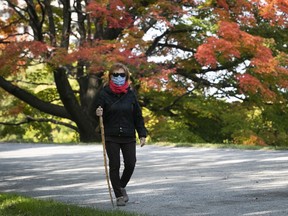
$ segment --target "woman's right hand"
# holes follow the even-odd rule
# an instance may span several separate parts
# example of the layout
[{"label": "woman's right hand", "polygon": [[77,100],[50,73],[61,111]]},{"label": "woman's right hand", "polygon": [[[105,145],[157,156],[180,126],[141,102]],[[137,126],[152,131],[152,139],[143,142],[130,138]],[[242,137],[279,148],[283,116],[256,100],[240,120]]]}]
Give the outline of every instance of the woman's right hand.
[{"label": "woman's right hand", "polygon": [[96,110],[96,115],[100,117],[101,116],[103,115],[103,109],[100,105]]}]

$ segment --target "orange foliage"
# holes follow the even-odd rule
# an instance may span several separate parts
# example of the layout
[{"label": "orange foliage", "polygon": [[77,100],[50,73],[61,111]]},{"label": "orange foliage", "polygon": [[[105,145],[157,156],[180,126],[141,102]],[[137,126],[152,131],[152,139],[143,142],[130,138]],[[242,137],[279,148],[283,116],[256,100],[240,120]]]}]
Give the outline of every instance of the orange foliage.
[{"label": "orange foliage", "polygon": [[256,67],[254,71],[258,73],[271,73],[276,72],[276,66],[278,65],[278,61],[272,56],[272,54],[271,50],[266,47],[260,46],[256,51],[254,58],[251,59],[251,65]]},{"label": "orange foliage", "polygon": [[264,18],[270,20],[271,25],[280,25],[287,28],[288,24],[287,20],[288,18],[288,0],[249,0],[251,1],[243,0],[232,1],[222,0],[217,0],[218,7],[213,11],[220,16],[222,20],[228,20],[230,19],[228,14],[232,13],[237,20],[241,23],[245,25],[254,25],[256,19],[251,11],[256,9],[260,11],[260,15]]},{"label": "orange foliage", "polygon": [[265,84],[261,83],[261,81],[255,77],[249,74],[241,74],[243,75],[238,75],[237,78],[239,82],[239,85],[243,92],[249,93],[252,94],[261,94],[266,100],[270,100],[272,101],[276,100],[276,96],[274,92],[269,89]]},{"label": "orange foliage", "polygon": [[223,21],[219,23],[218,37],[212,37],[208,38],[206,42],[198,47],[195,57],[200,64],[214,68],[224,59],[228,62],[234,58],[240,58],[242,54],[248,54],[253,56],[251,59],[251,64],[254,68],[254,72],[259,73],[272,73],[276,72],[276,68],[279,62],[273,57],[272,52],[269,48],[265,46],[263,38],[256,36],[251,35],[241,30],[237,24],[232,22]]},{"label": "orange foliage", "polygon": [[264,140],[260,137],[256,135],[250,135],[249,137],[243,140],[243,144],[246,145],[254,145],[263,146],[267,146],[267,145]]},{"label": "orange foliage", "polygon": [[197,49],[197,54],[196,52],[195,57],[200,64],[210,66],[214,68],[217,66],[217,61],[215,53],[215,47],[214,45],[217,39],[215,37],[211,37],[207,39],[207,43],[205,44],[200,45]]},{"label": "orange foliage", "polygon": [[46,44],[42,42],[38,41],[24,41],[26,42],[22,42],[18,45],[20,45],[24,51],[26,48],[28,52],[29,51],[30,56],[35,58],[39,57],[44,54],[48,52],[49,46]]},{"label": "orange foliage", "polygon": [[241,33],[241,31],[237,23],[226,21],[221,21],[219,24],[218,35],[223,38],[230,41],[235,41],[239,40]]},{"label": "orange foliage", "polygon": [[26,66],[26,62],[31,60],[32,59],[36,60],[40,58],[41,58],[42,55],[47,54],[48,50],[47,44],[37,41],[25,41],[21,42],[16,42],[7,44],[6,46],[1,49],[2,53],[0,57],[0,67],[1,75],[7,75],[11,73],[15,73],[16,72],[23,67]]},{"label": "orange foliage", "polygon": [[267,143],[259,136],[252,131],[250,130],[239,130],[235,132],[236,133],[232,135],[233,137],[233,143],[238,144],[240,144],[252,146],[267,146]]},{"label": "orange foliage", "polygon": [[287,23],[288,15],[288,4],[287,0],[264,0],[266,1],[260,0],[252,0],[251,3],[257,6],[260,12],[260,15],[264,18],[270,20],[271,25],[279,25],[284,27],[288,27],[288,21]]},{"label": "orange foliage", "polygon": [[0,57],[0,75],[4,76],[14,72],[18,70],[19,68],[17,64],[18,60],[19,62],[19,57],[22,50],[18,43],[10,43],[3,47],[3,48],[1,51],[2,53]]},{"label": "orange foliage", "polygon": [[235,57],[239,59],[240,55],[239,48],[241,32],[237,24],[223,21],[220,25],[218,33],[220,38],[213,37],[209,37],[206,42],[198,47],[195,57],[199,63],[203,65],[210,66],[214,69],[217,65],[217,61],[219,57],[223,58],[228,61]]},{"label": "orange foliage", "polygon": [[222,7],[227,10],[229,10],[229,6],[226,1],[227,0],[217,0],[217,4],[221,7]]}]

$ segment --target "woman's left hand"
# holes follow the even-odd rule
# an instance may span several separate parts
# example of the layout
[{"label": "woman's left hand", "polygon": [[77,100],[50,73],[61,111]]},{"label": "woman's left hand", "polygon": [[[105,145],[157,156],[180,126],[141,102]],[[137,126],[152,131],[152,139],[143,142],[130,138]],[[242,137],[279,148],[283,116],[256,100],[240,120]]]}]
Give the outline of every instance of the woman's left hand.
[{"label": "woman's left hand", "polygon": [[145,137],[141,137],[140,140],[140,146],[143,147],[146,143],[146,138]]}]

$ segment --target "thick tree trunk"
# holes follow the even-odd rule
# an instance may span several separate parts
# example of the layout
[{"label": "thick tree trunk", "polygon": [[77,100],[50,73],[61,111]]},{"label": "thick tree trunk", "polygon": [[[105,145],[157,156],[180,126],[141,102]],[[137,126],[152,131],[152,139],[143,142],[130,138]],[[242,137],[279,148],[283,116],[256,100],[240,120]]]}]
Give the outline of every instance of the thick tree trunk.
[{"label": "thick tree trunk", "polygon": [[88,132],[84,131],[80,131],[79,134],[80,138],[80,142],[87,143],[98,142],[102,141],[101,140],[100,134],[98,134],[95,132],[95,128],[94,127],[93,133]]},{"label": "thick tree trunk", "polygon": [[97,140],[97,137],[99,141],[99,135],[95,132],[96,124],[96,119],[90,116],[89,115],[80,105],[76,97],[75,96],[73,91],[67,78],[66,71],[64,68],[57,68],[54,72],[54,77],[55,81],[61,100],[67,111],[72,117],[72,120],[76,123],[78,130],[79,128],[80,141],[83,142],[93,142]]}]

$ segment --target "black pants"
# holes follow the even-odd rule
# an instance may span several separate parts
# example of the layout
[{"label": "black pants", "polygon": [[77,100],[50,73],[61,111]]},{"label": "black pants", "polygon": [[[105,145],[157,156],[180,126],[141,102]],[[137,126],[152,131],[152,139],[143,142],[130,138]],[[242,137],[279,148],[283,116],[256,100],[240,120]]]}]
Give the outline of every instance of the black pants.
[{"label": "black pants", "polygon": [[[124,143],[120,143],[108,141],[106,143],[106,149],[109,160],[109,170],[111,183],[115,194],[116,198],[122,196],[122,193],[120,188],[125,188],[129,181],[134,171],[135,166],[136,162],[136,142]],[[120,178],[120,168],[121,164],[120,157],[120,149],[121,151],[123,156],[124,162],[124,169],[122,174]]]}]

